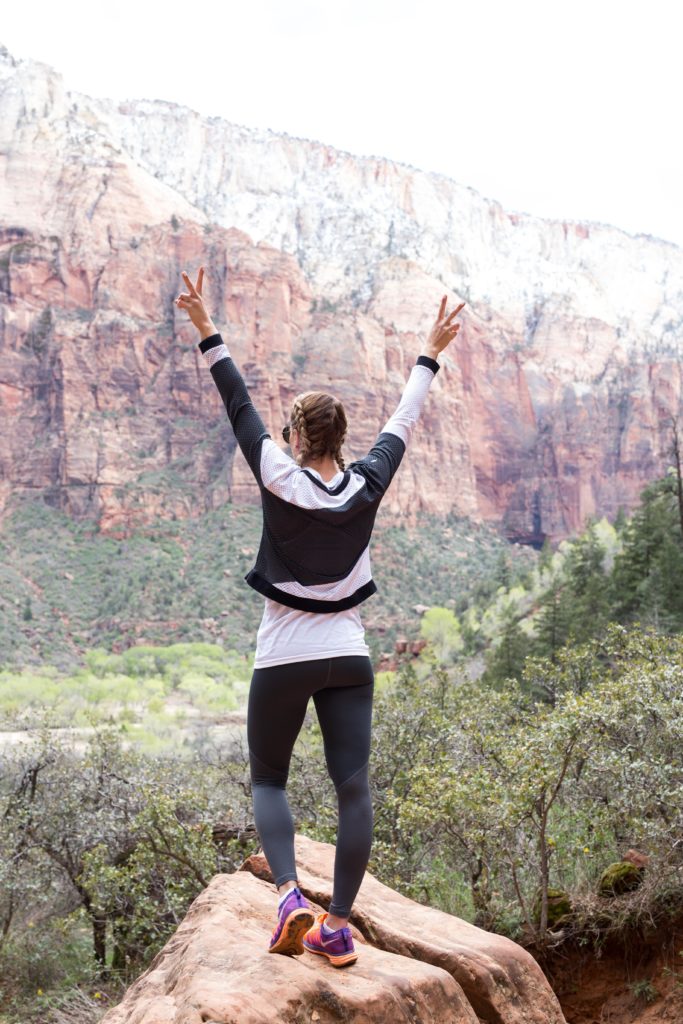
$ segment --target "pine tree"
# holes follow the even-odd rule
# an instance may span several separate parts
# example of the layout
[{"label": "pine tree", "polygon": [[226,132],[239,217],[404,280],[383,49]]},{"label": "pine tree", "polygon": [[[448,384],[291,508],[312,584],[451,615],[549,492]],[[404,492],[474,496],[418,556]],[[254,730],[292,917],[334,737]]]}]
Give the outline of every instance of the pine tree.
[{"label": "pine tree", "polygon": [[568,611],[568,631],[574,641],[581,643],[598,634],[606,624],[609,616],[609,580],[604,568],[605,551],[596,534],[595,524],[591,523],[588,528],[573,545],[564,567],[564,574],[569,592]]},{"label": "pine tree", "polygon": [[484,674],[484,681],[494,685],[502,683],[507,679],[520,679],[525,660],[529,652],[529,638],[523,633],[518,620],[509,615],[505,621],[499,641],[488,653],[486,670]]},{"label": "pine tree", "polygon": [[623,549],[616,559],[611,579],[610,594],[613,618],[621,622],[641,621],[669,632],[683,628],[683,538],[679,527],[678,488],[676,474],[670,474],[645,488],[641,495],[641,503],[622,533]]},{"label": "pine tree", "polygon": [[571,597],[562,578],[558,576],[553,581],[550,586],[541,597],[540,610],[535,620],[536,632],[532,653],[539,657],[547,657],[554,663],[558,653],[569,638],[571,614]]}]

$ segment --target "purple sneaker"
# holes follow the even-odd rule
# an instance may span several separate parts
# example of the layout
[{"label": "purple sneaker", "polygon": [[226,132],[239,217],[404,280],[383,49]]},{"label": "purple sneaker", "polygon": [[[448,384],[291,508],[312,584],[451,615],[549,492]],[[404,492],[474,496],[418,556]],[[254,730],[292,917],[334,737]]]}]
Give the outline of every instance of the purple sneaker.
[{"label": "purple sneaker", "polygon": [[325,933],[322,926],[328,917],[328,913],[322,913],[316,918],[314,926],[307,931],[303,938],[303,944],[306,950],[326,957],[333,966],[342,967],[353,963],[359,958],[355,951],[351,932],[348,927],[343,927],[329,934]]},{"label": "purple sneaker", "polygon": [[298,887],[294,887],[287,893],[287,897],[280,906],[278,914],[279,920],[270,942],[269,952],[290,955],[300,955],[304,952],[303,941],[303,934],[313,925],[315,918],[313,912]]}]

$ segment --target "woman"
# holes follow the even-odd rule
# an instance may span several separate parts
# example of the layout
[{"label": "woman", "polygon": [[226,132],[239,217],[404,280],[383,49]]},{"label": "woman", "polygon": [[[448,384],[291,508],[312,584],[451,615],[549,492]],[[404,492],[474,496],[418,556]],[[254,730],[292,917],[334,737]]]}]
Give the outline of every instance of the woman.
[{"label": "woman", "polygon": [[[263,505],[263,535],[255,564],[245,580],[266,598],[250,688],[247,727],[255,823],[280,896],[277,924],[270,943],[269,951],[293,955],[307,950],[324,956],[336,967],[351,964],[357,959],[347,921],[370,856],[372,815],[368,778],[373,687],[373,672],[357,606],[376,590],[371,573],[368,545],[379,504],[397,470],[438,366],[437,357],[456,336],[460,325],[454,321],[464,303],[447,315],[445,295],[425,347],[414,366],[397,409],[367,455],[346,468],[341,452],[347,426],[342,402],[323,392],[305,392],[296,398],[283,436],[294,454],[293,460],[271,438],[251,402],[243,380],[204,305],[202,294],[204,268],[200,268],[195,286],[183,271],[186,290],[175,299],[178,307],[186,310],[200,334],[199,347],[209,366],[242,451],[258,483]],[[328,770],[337,791],[339,814],[332,899],[329,912],[315,917],[297,885],[293,823],[285,792],[290,757],[311,696],[319,718]]]}]

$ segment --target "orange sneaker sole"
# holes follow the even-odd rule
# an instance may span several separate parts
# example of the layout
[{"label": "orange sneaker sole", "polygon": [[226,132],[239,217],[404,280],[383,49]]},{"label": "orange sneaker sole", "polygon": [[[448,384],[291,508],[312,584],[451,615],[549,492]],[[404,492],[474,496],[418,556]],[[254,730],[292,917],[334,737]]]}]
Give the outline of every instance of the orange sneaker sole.
[{"label": "orange sneaker sole", "polygon": [[303,936],[313,926],[315,918],[312,912],[304,908],[300,908],[291,912],[286,919],[280,936],[275,944],[269,948],[269,953],[278,953],[286,955],[300,955],[304,953]]}]

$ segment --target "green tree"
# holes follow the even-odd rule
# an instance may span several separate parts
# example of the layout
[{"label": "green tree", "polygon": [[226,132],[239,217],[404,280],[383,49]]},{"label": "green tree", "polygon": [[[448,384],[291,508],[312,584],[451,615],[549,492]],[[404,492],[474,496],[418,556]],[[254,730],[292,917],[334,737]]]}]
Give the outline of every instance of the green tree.
[{"label": "green tree", "polygon": [[605,550],[597,535],[594,522],[581,534],[571,546],[563,568],[568,593],[565,596],[567,629],[573,640],[581,643],[600,633],[606,624],[609,614],[609,578],[605,570]]},{"label": "green tree", "polygon": [[571,596],[564,580],[560,575],[556,575],[547,589],[542,595],[539,602],[539,610],[534,620],[535,633],[532,651],[538,656],[549,658],[553,662],[557,659],[558,653],[568,640],[570,634],[571,612]]},{"label": "green tree", "polygon": [[642,492],[641,503],[622,532],[622,551],[616,558],[611,580],[611,600],[614,617],[621,622],[642,621],[665,631],[683,630],[683,540],[679,529],[677,483],[674,473],[653,483]]},{"label": "green tree", "polygon": [[[213,827],[227,816],[237,826],[245,826],[251,817],[250,801],[241,783],[233,788],[231,765],[210,766],[198,760],[186,761],[173,757],[154,759],[124,748],[120,736],[107,727],[97,730],[84,756],[78,756],[46,728],[0,779],[0,812],[3,822],[0,845],[5,866],[0,873],[0,920],[6,943],[11,939],[11,928],[22,906],[49,919],[54,913],[53,905],[80,906],[91,924],[93,961],[102,972],[108,963],[117,971],[140,965],[169,935],[190,903],[215,871],[236,866],[236,849],[213,842]],[[237,777],[244,775],[244,764],[237,762]]]},{"label": "green tree", "polygon": [[462,651],[464,646],[460,624],[456,615],[449,609],[441,607],[434,607],[429,609],[423,614],[421,622],[421,635],[428,643],[432,652],[440,665],[451,664]]},{"label": "green tree", "polygon": [[520,678],[524,664],[529,652],[530,637],[523,632],[519,620],[514,614],[508,613],[505,617],[499,639],[491,645],[486,662],[486,670],[484,674],[484,681],[488,683],[497,684],[507,679]]}]

